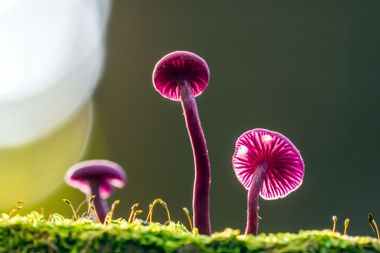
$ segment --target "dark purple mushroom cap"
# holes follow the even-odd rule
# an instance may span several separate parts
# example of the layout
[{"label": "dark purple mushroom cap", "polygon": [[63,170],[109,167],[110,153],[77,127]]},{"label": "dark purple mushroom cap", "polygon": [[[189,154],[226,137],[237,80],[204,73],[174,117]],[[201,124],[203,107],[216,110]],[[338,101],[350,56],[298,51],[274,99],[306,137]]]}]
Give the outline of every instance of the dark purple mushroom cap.
[{"label": "dark purple mushroom cap", "polygon": [[242,134],[238,139],[236,143],[236,148],[233,157],[233,166],[236,176],[246,189],[250,189],[252,182],[252,175],[259,164],[267,163],[268,166],[267,171],[260,193],[261,197],[268,200],[282,198],[298,188],[302,183],[304,172],[304,163],[300,153],[291,141],[281,134],[276,132],[263,129],[253,129]]},{"label": "dark purple mushroom cap", "polygon": [[87,161],[80,162],[72,166],[67,172],[65,176],[65,182],[69,185],[73,187],[78,189],[88,195],[91,194],[90,182],[96,182],[99,186],[99,193],[101,198],[105,199],[109,197],[112,192],[112,186],[119,188],[121,188],[125,185],[126,179],[126,174],[121,166],[113,162],[106,160],[91,160]]},{"label": "dark purple mushroom cap", "polygon": [[179,86],[180,82],[185,80],[189,82],[194,96],[198,96],[205,90],[208,85],[210,75],[208,66],[204,59],[193,53],[185,51],[176,51],[166,55],[158,61],[154,69],[152,78],[155,89],[164,97],[174,101],[180,101],[180,91]]}]

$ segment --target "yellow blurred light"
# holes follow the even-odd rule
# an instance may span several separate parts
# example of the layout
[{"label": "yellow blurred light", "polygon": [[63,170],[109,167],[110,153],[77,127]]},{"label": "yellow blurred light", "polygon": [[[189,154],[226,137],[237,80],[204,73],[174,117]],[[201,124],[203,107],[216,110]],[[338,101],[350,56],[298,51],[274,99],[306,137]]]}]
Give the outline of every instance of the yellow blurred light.
[{"label": "yellow blurred light", "polygon": [[29,205],[37,202],[46,197],[63,184],[63,177],[68,167],[80,160],[86,150],[91,132],[93,119],[93,108],[90,101],[66,124],[58,129],[48,136],[33,143],[20,147],[0,149],[0,209],[9,209],[17,200],[22,199]]}]

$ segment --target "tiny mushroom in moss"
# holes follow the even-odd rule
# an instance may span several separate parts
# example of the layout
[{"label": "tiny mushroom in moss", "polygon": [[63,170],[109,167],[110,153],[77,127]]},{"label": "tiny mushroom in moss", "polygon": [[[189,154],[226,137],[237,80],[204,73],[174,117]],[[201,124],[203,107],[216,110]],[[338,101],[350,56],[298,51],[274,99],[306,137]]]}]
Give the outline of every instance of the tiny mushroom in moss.
[{"label": "tiny mushroom in moss", "polygon": [[113,162],[106,160],[91,160],[80,162],[72,166],[67,172],[65,176],[65,182],[72,187],[76,188],[86,194],[87,198],[89,198],[95,194],[94,205],[100,221],[103,222],[109,210],[109,208],[106,199],[108,199],[112,192],[112,187],[122,188],[125,184],[126,178],[126,174],[121,166]]},{"label": "tiny mushroom in moss", "polygon": [[281,134],[276,132],[264,129],[253,129],[242,134],[236,142],[236,146],[232,161],[235,173],[238,179],[248,191],[246,234],[257,234],[258,226],[258,203],[259,195],[266,200],[276,199],[285,197],[290,193],[301,186],[304,175],[304,163],[300,153],[291,141]]},{"label": "tiny mushroom in moss", "polygon": [[183,109],[187,128],[193,151],[195,170],[195,174],[193,198],[193,212],[194,226],[198,229],[200,234],[211,234],[211,230],[209,208],[209,197],[211,176],[210,167],[206,142],[201,125],[195,98],[203,92],[208,85],[210,75],[207,63],[199,56],[190,52],[184,51],[176,51],[168,54],[158,61],[154,69],[152,78],[155,89],[164,97],[174,101],[180,101]]}]

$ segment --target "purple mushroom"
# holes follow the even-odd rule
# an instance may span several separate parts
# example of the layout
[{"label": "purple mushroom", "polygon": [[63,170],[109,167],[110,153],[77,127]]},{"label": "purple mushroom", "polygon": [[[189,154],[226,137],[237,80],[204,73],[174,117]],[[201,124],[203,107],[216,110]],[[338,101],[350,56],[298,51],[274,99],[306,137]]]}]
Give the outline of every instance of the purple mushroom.
[{"label": "purple mushroom", "polygon": [[103,222],[109,210],[109,208],[106,199],[108,199],[112,192],[112,187],[123,188],[126,180],[126,175],[122,167],[115,163],[107,160],[90,160],[78,163],[69,168],[65,176],[65,182],[72,187],[76,188],[83,192],[89,198],[93,195],[95,195],[94,204],[100,221]]},{"label": "purple mushroom", "polygon": [[232,161],[235,173],[238,179],[248,191],[246,234],[257,234],[258,226],[258,199],[259,195],[266,200],[271,200],[285,197],[290,193],[301,186],[304,175],[304,163],[300,153],[291,141],[281,134],[276,132],[264,129],[253,129],[242,134],[236,142],[236,146]]},{"label": "purple mushroom", "polygon": [[195,174],[193,198],[193,212],[194,226],[198,229],[200,234],[211,234],[211,230],[209,208],[209,196],[211,176],[207,147],[198,112],[195,97],[201,94],[208,85],[210,75],[207,63],[199,56],[190,52],[182,51],[177,51],[168,54],[158,61],[153,72],[153,83],[156,90],[164,97],[174,101],[180,101],[183,109],[187,128],[193,151],[195,170]]}]

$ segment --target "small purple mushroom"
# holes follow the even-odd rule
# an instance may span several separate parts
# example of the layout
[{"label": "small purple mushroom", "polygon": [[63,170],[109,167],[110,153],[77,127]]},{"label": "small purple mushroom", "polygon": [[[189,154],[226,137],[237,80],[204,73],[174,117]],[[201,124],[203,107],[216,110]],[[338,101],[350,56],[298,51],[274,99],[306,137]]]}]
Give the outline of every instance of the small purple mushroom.
[{"label": "small purple mushroom", "polygon": [[109,208],[106,199],[108,199],[112,192],[112,187],[122,188],[125,184],[126,178],[126,174],[121,166],[113,162],[106,160],[90,160],[78,163],[69,168],[65,176],[65,181],[68,185],[81,191],[89,198],[93,195],[95,195],[94,204],[100,221],[103,222],[109,210]]},{"label": "small purple mushroom", "polygon": [[193,212],[194,226],[198,229],[200,234],[211,234],[211,230],[209,208],[209,197],[211,176],[210,167],[206,142],[201,125],[197,107],[195,97],[201,94],[208,85],[209,77],[209,69],[207,63],[199,56],[190,52],[184,51],[177,51],[168,54],[158,61],[153,72],[153,83],[156,90],[164,97],[174,101],[181,101],[188,132],[192,146],[195,166],[195,174],[193,198]]},{"label": "small purple mushroom", "polygon": [[242,134],[236,142],[236,146],[232,161],[235,173],[238,179],[248,191],[246,234],[257,234],[258,226],[258,199],[259,195],[266,200],[271,200],[285,197],[290,193],[301,186],[304,175],[304,163],[300,153],[291,141],[281,134],[276,132],[264,129],[253,129]]}]

